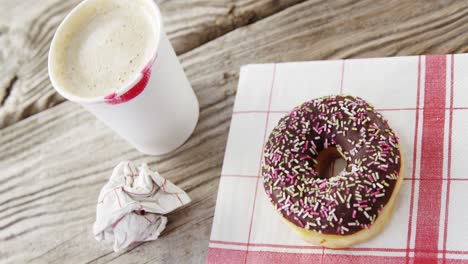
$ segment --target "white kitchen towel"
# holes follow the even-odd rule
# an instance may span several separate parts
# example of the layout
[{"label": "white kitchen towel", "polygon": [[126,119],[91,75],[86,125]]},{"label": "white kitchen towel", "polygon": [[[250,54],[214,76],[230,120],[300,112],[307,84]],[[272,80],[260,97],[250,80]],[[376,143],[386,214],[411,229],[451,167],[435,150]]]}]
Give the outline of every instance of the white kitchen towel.
[{"label": "white kitchen towel", "polygon": [[[386,263],[468,263],[468,181],[468,140],[468,54],[442,55],[285,63],[275,64],[247,65],[242,67],[222,171],[208,252],[208,263]],[[306,243],[286,225],[270,203],[263,188],[260,172],[263,145],[270,132],[281,117],[287,114],[294,106],[311,99],[332,94],[348,94],[361,97],[375,106],[389,122],[399,137],[404,161],[403,173],[404,181],[392,216],[382,232],[372,239],[351,248],[336,250],[323,248]]]},{"label": "white kitchen towel", "polygon": [[133,243],[148,241],[157,239],[166,226],[167,219],[164,215],[190,202],[190,199],[186,193],[175,185],[159,175],[159,173],[151,171],[145,163],[138,168],[129,162],[121,162],[114,170],[108,182],[101,190],[98,200],[96,214],[96,222],[94,223],[93,230],[96,240],[103,241],[113,242],[113,249],[117,252],[127,247]]}]

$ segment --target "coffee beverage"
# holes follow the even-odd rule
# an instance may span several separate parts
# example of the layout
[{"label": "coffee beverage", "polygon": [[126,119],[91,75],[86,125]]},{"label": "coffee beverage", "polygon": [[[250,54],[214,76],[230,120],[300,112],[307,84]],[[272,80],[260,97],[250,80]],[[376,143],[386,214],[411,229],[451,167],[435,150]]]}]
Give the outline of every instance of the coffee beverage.
[{"label": "coffee beverage", "polygon": [[84,98],[91,98],[108,95],[130,86],[138,79],[142,70],[151,60],[155,54],[158,40],[158,33],[155,19],[148,6],[148,1],[140,0],[89,0],[84,2],[70,14],[66,22],[58,30],[51,48],[49,61],[50,73],[55,81],[55,85],[73,95]]},{"label": "coffee beverage", "polygon": [[142,153],[153,155],[161,155],[176,149],[188,139],[196,126],[199,114],[198,101],[169,40],[164,30],[160,11],[154,0],[83,0],[61,23],[54,36],[49,50],[48,67],[49,76],[54,89],[65,98],[81,105]]}]

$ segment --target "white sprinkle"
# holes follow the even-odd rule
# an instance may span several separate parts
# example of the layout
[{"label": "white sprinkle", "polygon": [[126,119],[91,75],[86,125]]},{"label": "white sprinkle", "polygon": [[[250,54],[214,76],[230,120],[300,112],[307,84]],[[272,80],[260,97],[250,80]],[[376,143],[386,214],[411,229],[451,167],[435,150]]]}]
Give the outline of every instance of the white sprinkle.
[{"label": "white sprinkle", "polygon": [[370,219],[370,217],[366,211],[364,211],[364,215],[365,215],[367,219]]},{"label": "white sprinkle", "polygon": [[343,204],[345,201],[341,195],[339,191],[336,192],[336,193],[340,199]]}]

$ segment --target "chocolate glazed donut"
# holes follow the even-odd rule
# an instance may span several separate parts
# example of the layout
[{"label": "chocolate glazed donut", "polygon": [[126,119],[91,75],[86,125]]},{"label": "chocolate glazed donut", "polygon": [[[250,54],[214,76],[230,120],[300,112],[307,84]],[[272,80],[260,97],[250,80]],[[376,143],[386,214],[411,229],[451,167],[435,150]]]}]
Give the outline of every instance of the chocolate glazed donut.
[{"label": "chocolate glazed donut", "polygon": [[[265,191],[275,208],[285,219],[289,226],[300,233],[309,242],[332,248],[342,248],[368,239],[380,231],[390,216],[403,178],[400,174],[402,163],[398,139],[386,121],[363,99],[350,96],[330,96],[311,100],[298,106],[288,115],[282,118],[271,133],[265,146],[262,164],[262,172]],[[346,161],[346,167],[337,175],[327,178],[324,173],[331,161],[340,157]]]}]

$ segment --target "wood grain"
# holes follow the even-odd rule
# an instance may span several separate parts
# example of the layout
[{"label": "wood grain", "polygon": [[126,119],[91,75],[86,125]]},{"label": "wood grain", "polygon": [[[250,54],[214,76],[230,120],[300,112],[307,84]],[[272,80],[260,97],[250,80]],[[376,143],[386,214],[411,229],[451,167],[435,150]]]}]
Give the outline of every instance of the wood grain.
[{"label": "wood grain", "polygon": [[[182,55],[181,60],[200,102],[201,110],[200,121],[192,137],[183,147],[168,155],[160,157],[149,157],[137,152],[83,109],[73,103],[65,102],[0,130],[0,261],[7,263],[31,261],[42,263],[67,262],[112,263],[200,263],[205,261],[218,184],[236,89],[239,66],[248,63],[405,55],[429,53],[455,53],[468,51],[468,3],[463,1],[368,1],[309,1],[291,7],[257,22],[230,32]],[[95,204],[99,190],[110,174],[112,167],[124,159],[148,162],[151,167],[186,190],[193,200],[190,205],[169,215],[170,223],[159,240],[137,246],[126,253],[116,254],[107,247],[94,242],[90,229],[94,220]]]},{"label": "wood grain", "polygon": [[[8,125],[60,103],[64,100],[52,89],[47,73],[47,55],[51,40],[56,29],[65,16],[81,0],[43,0],[39,3],[35,0],[18,1],[14,0],[0,0],[0,63],[1,67],[0,84],[0,128]],[[174,46],[177,53],[183,53],[241,26],[247,25],[296,3],[301,0],[283,0],[279,1],[261,0],[217,1],[196,0],[182,1],[160,1],[160,6],[163,16],[166,31]]]}]

